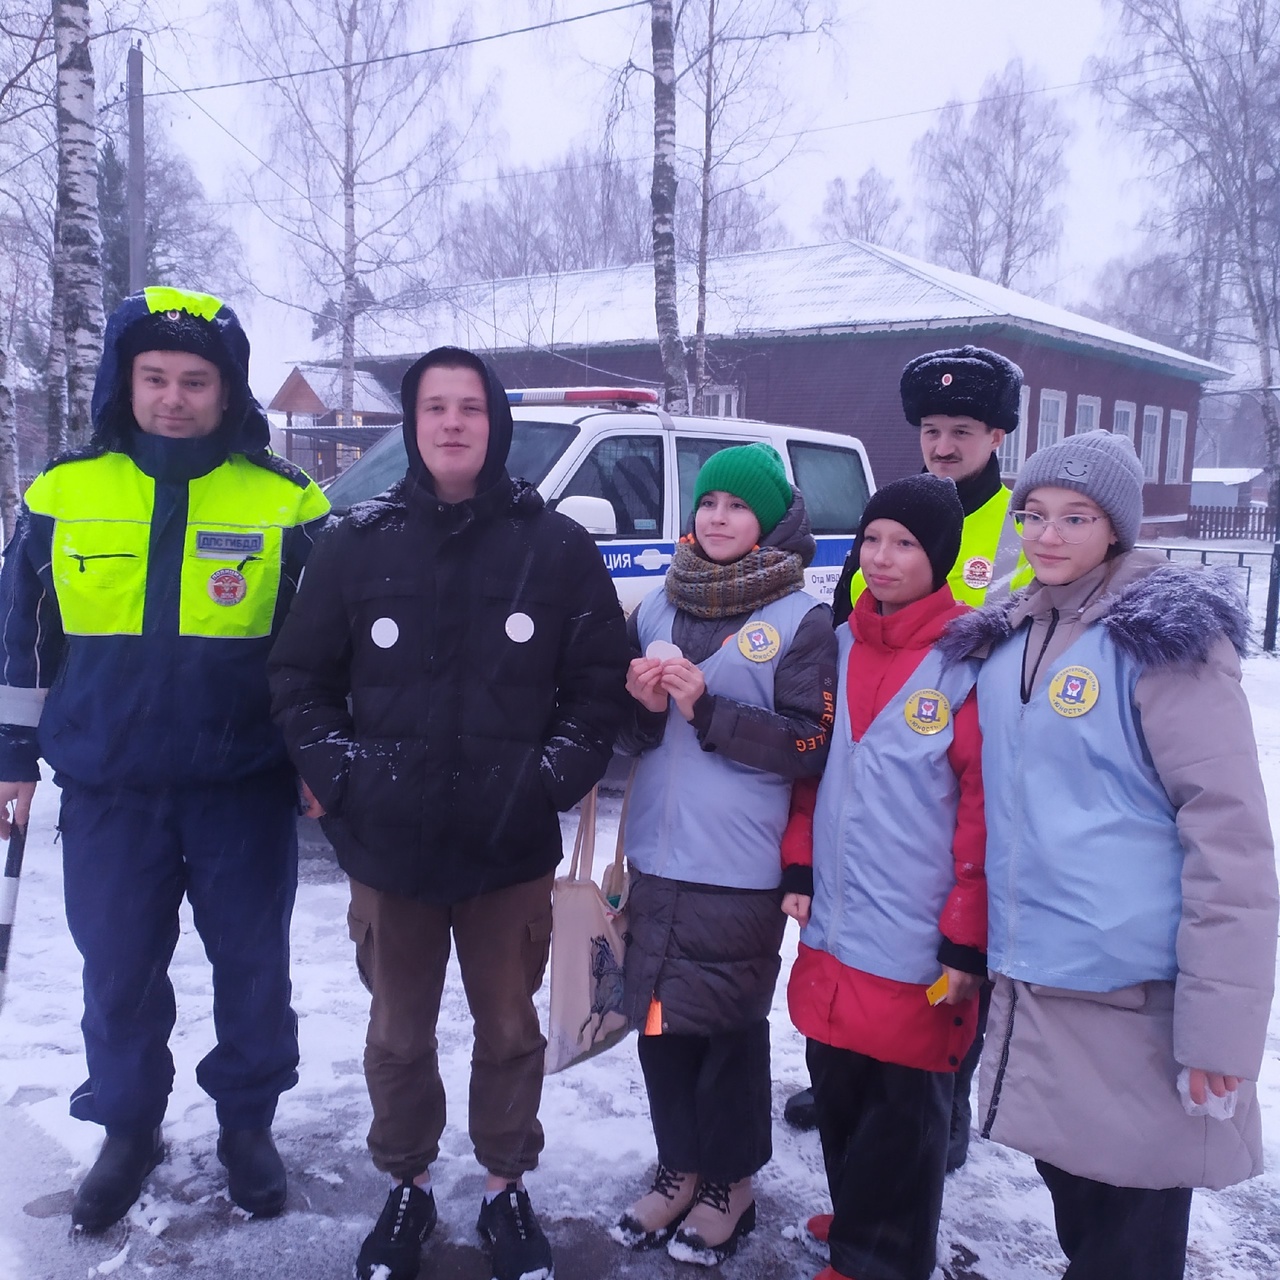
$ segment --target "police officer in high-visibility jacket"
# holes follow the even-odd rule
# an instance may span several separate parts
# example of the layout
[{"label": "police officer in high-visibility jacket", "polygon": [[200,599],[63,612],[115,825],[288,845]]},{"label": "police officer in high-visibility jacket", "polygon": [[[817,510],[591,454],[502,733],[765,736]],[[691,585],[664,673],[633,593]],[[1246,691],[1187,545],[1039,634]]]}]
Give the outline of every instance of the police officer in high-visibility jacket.
[{"label": "police officer in high-visibility jacket", "polygon": [[107,1140],[72,1205],[73,1225],[101,1231],[124,1215],[165,1153],[160,1128],[175,1073],[167,1042],[175,1021],[175,996],[167,971],[179,934],[178,909],[185,893],[212,967],[216,1045],[197,1066],[196,1079],[216,1103],[219,1160],[227,1167],[230,1197],[249,1213],[268,1217],[284,1208],[287,1176],[270,1134],[278,1096],[297,1082],[297,1025],[290,1003],[288,932],[297,874],[297,781],[269,712],[266,658],[329,503],[305,474],[269,451],[269,424],[248,386],[249,343],[233,311],[213,296],[151,287],[125,300],[110,317],[92,401],[93,433],[87,449],[54,460],[29,487],[0,578],[0,839],[27,820],[43,756],[62,790],[60,820],[68,926],[84,961],[84,1036],[89,1078],[71,1097],[72,1115],[104,1125]]},{"label": "police officer in high-visibility jacket", "polygon": [[[918,428],[925,470],[955,481],[965,514],[961,551],[948,580],[956,600],[977,606],[992,603],[1031,581],[1033,574],[1023,554],[1015,524],[1009,516],[1010,491],[1002,484],[997,450],[1008,433],[1018,428],[1022,370],[997,352],[972,346],[930,352],[907,363],[901,376],[900,391],[906,421]],[[851,556],[836,587],[833,606],[838,624],[846,618],[866,585]]]},{"label": "police officer in high-visibility jacket", "polygon": [[[1022,553],[1022,543],[1009,512],[1011,491],[1002,484],[997,451],[1008,433],[1018,428],[1022,374],[1020,367],[992,350],[968,345],[924,354],[908,362],[901,375],[900,392],[906,421],[918,428],[925,470],[955,481],[965,515],[960,553],[947,579],[956,600],[978,606],[997,601],[1030,582],[1034,573]],[[948,1173],[966,1162],[970,1128],[970,1086],[981,1052],[991,988],[984,983],[980,1000],[977,1037],[956,1075],[947,1166]],[[833,610],[837,626],[843,625],[866,585],[851,553],[834,591]],[[811,1091],[805,1090],[788,1101],[786,1115],[804,1128],[812,1116]]]}]

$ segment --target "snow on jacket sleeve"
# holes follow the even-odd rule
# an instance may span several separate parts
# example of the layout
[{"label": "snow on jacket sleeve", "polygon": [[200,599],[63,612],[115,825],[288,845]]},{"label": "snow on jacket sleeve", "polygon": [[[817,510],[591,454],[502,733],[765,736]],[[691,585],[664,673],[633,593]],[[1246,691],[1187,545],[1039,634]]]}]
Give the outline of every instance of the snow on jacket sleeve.
[{"label": "snow on jacket sleeve", "polygon": [[66,647],[57,601],[41,580],[39,570],[48,566],[50,558],[51,521],[34,515],[23,505],[5,555],[0,580],[0,647],[3,651],[3,663],[0,669],[0,779],[8,782],[39,781],[37,730],[45,695],[57,674]]},{"label": "snow on jacket sleeve", "polygon": [[351,759],[353,726],[348,707],[352,645],[348,617],[341,592],[342,549],[348,531],[338,525],[320,538],[310,557],[268,663],[273,717],[282,730],[294,766],[328,813],[339,813]]},{"label": "snow on jacket sleeve", "polygon": [[694,707],[693,726],[704,748],[719,751],[734,762],[790,778],[814,777],[821,774],[829,749],[829,735],[834,722],[837,656],[837,643],[828,606],[818,604],[803,617],[792,642],[779,661],[774,682],[774,710],[748,705],[722,696],[705,694]]},{"label": "snow on jacket sleeve", "polygon": [[947,756],[957,779],[959,792],[952,850],[956,881],[943,908],[938,927],[943,936],[938,952],[939,963],[970,973],[986,975],[987,917],[987,888],[985,874],[986,834],[981,756],[981,738],[975,690],[970,693],[956,714],[952,743]]},{"label": "snow on jacket sleeve", "polygon": [[543,781],[552,803],[562,812],[572,807],[600,780],[608,765],[629,698],[624,686],[629,653],[625,623],[616,590],[594,542],[581,526],[572,525],[565,543],[566,579],[575,585],[569,608],[569,620],[563,632],[557,666],[556,713],[544,741],[541,768]]},{"label": "snow on jacket sleeve", "polygon": [[1241,683],[1241,666],[1230,641],[1219,637],[1204,664],[1152,667],[1139,676],[1134,693],[1144,737],[1163,787],[1177,811],[1177,829],[1185,851],[1182,875],[1182,914],[1176,941],[1178,966],[1174,1010],[1174,1057],[1184,1066],[1257,1080],[1263,1053],[1273,989],[1277,930],[1277,884],[1273,843],[1248,704]]}]

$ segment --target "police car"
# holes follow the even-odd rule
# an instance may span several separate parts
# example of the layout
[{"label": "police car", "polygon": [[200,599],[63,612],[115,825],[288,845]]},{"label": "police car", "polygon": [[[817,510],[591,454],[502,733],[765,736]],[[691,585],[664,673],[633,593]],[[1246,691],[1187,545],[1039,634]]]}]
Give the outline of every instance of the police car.
[{"label": "police car", "polygon": [[[865,450],[856,437],[732,418],[672,417],[659,406],[657,394],[647,389],[591,387],[509,391],[515,429],[506,469],[536,486],[549,506],[581,523],[595,537],[627,613],[662,579],[692,510],[694,481],[704,462],[719,449],[758,441],[772,444],[783,459],[790,481],[803,492],[819,549],[807,573],[809,591],[829,602],[864,506],[874,486]],[[394,428],[327,488],[327,497],[339,512],[386,489],[406,472],[403,434]]]}]

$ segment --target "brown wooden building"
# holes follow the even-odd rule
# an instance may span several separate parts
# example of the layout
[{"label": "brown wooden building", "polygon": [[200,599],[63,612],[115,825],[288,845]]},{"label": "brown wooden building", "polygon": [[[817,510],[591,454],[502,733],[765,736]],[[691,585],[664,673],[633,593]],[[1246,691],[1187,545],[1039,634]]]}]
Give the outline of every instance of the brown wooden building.
[{"label": "brown wooden building", "polygon": [[[1201,384],[1226,377],[1228,371],[1177,351],[999,286],[858,241],[734,255],[710,263],[708,299],[709,391],[704,412],[848,432],[863,439],[879,484],[920,469],[918,435],[903,419],[897,388],[906,361],[928,350],[971,343],[991,347],[1021,365],[1025,376],[1021,425],[1001,450],[1004,473],[1012,478],[1029,452],[1075,431],[1101,427],[1129,434],[1147,469],[1145,537],[1184,532]],[[461,286],[403,324],[399,353],[358,361],[392,397],[407,366],[427,348],[452,342],[488,354],[508,386],[661,385],[654,319],[652,268],[633,266]],[[681,280],[681,325],[687,343],[692,332],[693,279],[689,270]]]}]

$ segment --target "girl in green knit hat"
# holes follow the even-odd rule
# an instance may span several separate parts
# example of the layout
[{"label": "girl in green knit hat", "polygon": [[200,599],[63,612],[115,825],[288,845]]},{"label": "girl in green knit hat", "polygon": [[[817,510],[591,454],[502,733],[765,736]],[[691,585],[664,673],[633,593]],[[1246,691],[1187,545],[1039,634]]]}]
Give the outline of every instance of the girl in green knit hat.
[{"label": "girl in green knit hat", "polygon": [[804,570],[816,550],[802,496],[791,488],[778,453],[762,443],[716,452],[697,475],[691,532],[679,543],[664,585],[644,600],[628,622],[634,657],[627,677],[635,714],[619,744],[638,759],[624,832],[631,874],[625,985],[625,1010],[636,1027],[659,1159],[652,1188],[625,1211],[610,1234],[632,1250],[664,1245],[677,1260],[711,1266],[729,1256],[756,1221],[752,1177],[771,1157],[771,1088],[768,1021],[785,922],[779,903],[786,886],[779,853],[794,779],[821,773],[834,709],[835,641],[828,608],[804,592]]}]

